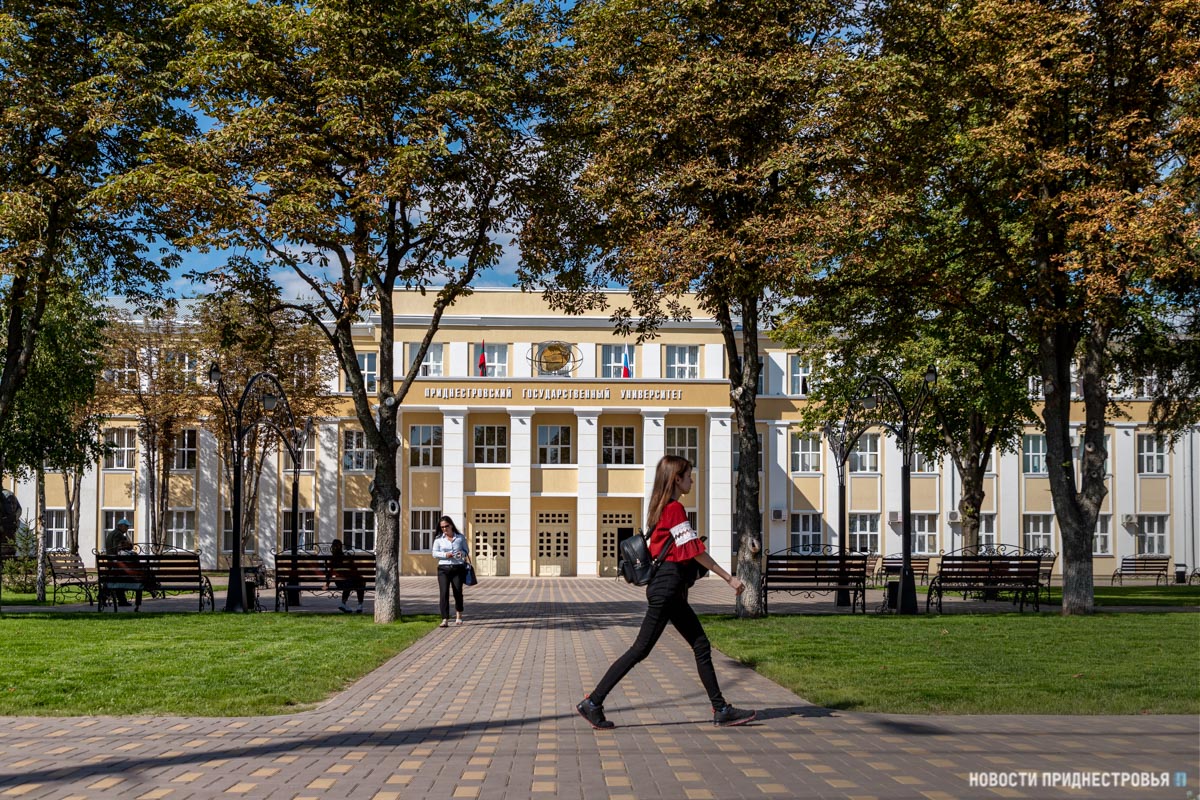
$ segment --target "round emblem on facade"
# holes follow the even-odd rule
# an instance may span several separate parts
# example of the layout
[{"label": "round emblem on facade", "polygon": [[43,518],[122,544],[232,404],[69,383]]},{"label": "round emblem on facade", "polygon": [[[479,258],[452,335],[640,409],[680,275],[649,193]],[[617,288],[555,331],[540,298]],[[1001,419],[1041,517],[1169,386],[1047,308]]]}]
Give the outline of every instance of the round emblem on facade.
[{"label": "round emblem on facade", "polygon": [[562,375],[571,373],[578,367],[579,356],[574,345],[563,341],[552,341],[538,344],[533,349],[531,359],[540,375]]}]

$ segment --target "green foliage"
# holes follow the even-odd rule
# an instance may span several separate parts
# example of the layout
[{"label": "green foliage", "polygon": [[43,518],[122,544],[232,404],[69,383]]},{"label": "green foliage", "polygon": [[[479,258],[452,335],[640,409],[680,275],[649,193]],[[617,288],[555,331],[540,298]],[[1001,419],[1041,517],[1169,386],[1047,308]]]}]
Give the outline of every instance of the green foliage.
[{"label": "green foliage", "polygon": [[22,520],[15,534],[12,554],[2,559],[3,569],[0,578],[4,581],[4,589],[22,593],[34,593],[36,589],[37,555],[37,534],[34,528]]},{"label": "green foliage", "polygon": [[0,657],[0,714],[74,716],[109,714],[240,716],[292,713],[310,708],[379,666],[436,626],[433,616],[410,616],[392,626],[373,625],[363,616],[284,614],[231,615],[218,613],[142,614],[42,613],[10,615],[0,619],[0,637],[6,642]]}]

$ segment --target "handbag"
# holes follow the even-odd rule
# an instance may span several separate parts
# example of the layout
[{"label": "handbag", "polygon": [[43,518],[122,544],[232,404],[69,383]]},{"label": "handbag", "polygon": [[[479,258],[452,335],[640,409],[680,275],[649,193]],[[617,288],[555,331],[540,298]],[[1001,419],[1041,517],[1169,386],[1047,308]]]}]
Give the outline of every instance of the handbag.
[{"label": "handbag", "polygon": [[478,581],[473,563],[469,562],[465,562],[465,569],[464,586],[474,586],[478,584]]},{"label": "handbag", "polygon": [[658,557],[653,559],[650,556],[647,539],[639,533],[628,537],[619,544],[619,555],[618,572],[627,582],[636,586],[644,586],[650,583],[658,569],[674,544],[673,538],[669,537],[666,545]]}]

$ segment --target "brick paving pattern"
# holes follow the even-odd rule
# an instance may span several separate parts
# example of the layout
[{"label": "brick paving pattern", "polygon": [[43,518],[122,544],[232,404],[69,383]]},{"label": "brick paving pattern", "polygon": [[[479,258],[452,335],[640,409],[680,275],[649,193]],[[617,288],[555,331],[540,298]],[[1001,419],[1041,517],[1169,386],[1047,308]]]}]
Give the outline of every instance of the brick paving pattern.
[{"label": "brick paving pattern", "polygon": [[[404,798],[683,800],[754,798],[827,798],[953,800],[960,798],[1188,798],[1196,796],[1200,756],[1200,721],[1190,716],[1057,717],[1053,716],[920,716],[856,713],[819,708],[718,653],[715,660],[723,691],[732,703],[760,710],[758,720],[741,728],[714,729],[690,651],[670,628],[654,652],[609,697],[605,709],[618,728],[596,732],[574,713],[573,706],[634,637],[644,603],[642,591],[610,579],[487,578],[468,593],[464,627],[438,629],[347,690],[310,711],[289,716],[226,719],[141,717],[7,718],[0,738],[0,798],[248,798],[400,800]],[[1150,788],[972,787],[970,772],[1187,772],[1186,786]],[[402,578],[405,613],[435,613],[437,583],[431,578]],[[710,578],[692,590],[694,603],[703,613],[731,611],[732,595],[724,584]],[[773,610],[829,610],[830,602],[773,600]],[[449,675],[466,690],[448,696],[431,688],[430,677]],[[319,598],[305,604],[305,612],[335,612],[336,601]],[[145,610],[165,610],[174,600],[149,601]]]}]

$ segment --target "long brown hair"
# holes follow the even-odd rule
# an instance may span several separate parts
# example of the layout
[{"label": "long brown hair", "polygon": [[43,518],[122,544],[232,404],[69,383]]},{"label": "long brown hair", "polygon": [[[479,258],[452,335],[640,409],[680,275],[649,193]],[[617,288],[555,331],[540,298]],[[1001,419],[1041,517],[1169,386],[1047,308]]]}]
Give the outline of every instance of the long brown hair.
[{"label": "long brown hair", "polygon": [[676,486],[677,480],[693,467],[688,460],[682,457],[673,455],[664,455],[658,463],[649,506],[646,530],[648,534],[652,533],[656,528],[666,505],[672,500],[672,494]]}]

